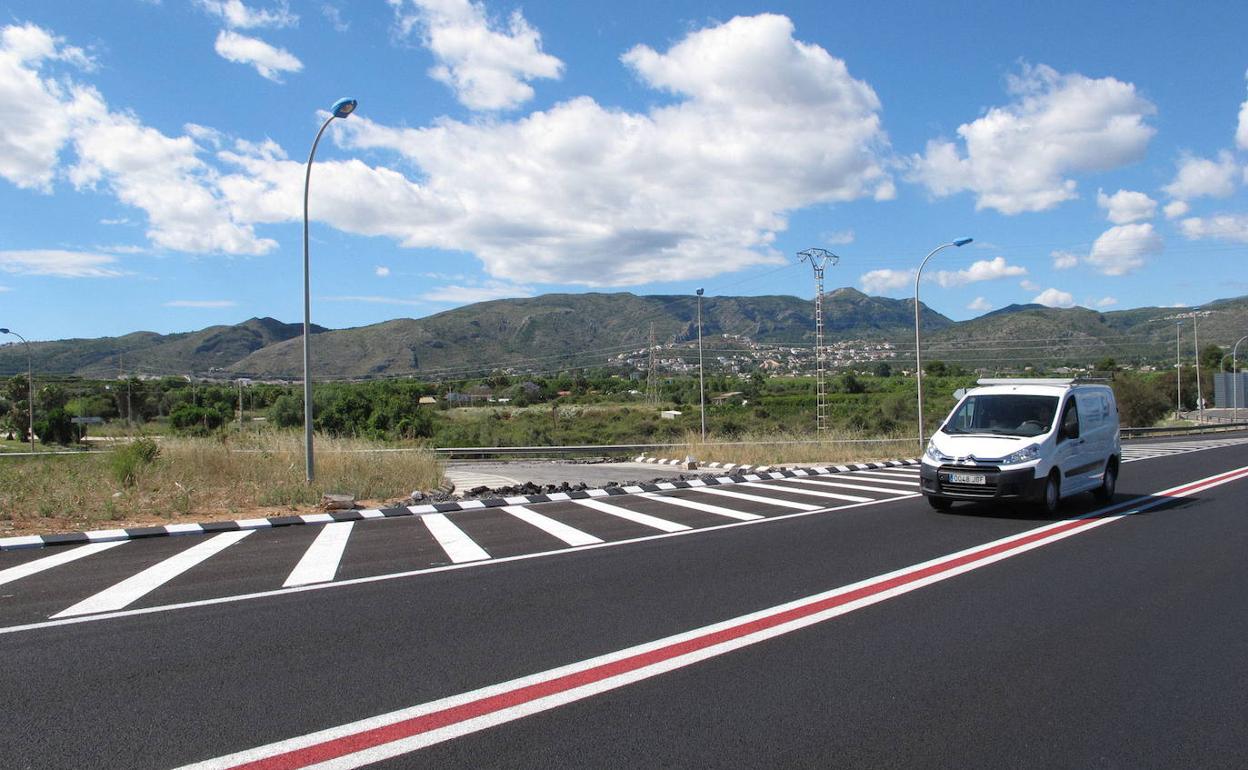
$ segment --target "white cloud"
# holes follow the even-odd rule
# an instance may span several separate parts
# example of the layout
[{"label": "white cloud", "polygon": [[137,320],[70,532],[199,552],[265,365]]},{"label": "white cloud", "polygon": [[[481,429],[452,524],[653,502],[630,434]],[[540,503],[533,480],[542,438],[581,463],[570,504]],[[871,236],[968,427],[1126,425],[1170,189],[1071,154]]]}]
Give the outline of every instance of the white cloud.
[{"label": "white cloud", "polygon": [[1025,291],[1031,292],[1040,290],[1040,285],[1031,280],[1023,279],[1019,284],[1021,288]]},{"label": "white cloud", "polygon": [[1025,66],[1020,74],[1009,79],[1008,91],[1016,100],[1007,106],[991,108],[984,116],[957,129],[965,148],[965,156],[953,141],[929,140],[924,154],[911,157],[913,176],[938,197],[968,190],[977,194],[977,209],[991,208],[1006,214],[1045,210],[1078,196],[1072,174],[1110,170],[1141,159],[1155,130],[1143,122],[1156,108],[1137,93],[1134,85],[1110,77],[1094,79],[1078,74],[1061,74],[1047,66]]},{"label": "white cloud", "polygon": [[1055,251],[1050,253],[1053,260],[1053,268],[1057,270],[1064,270],[1073,268],[1078,265],[1079,257],[1076,255],[1066,251]]},{"label": "white cloud", "polygon": [[1248,214],[1224,214],[1206,218],[1195,217],[1182,220],[1180,227],[1185,237],[1192,240],[1209,239],[1235,242],[1248,243]]},{"label": "white cloud", "polygon": [[221,57],[229,61],[253,66],[260,75],[273,82],[281,83],[283,72],[301,72],[303,65],[299,59],[284,49],[275,47],[259,39],[247,36],[228,30],[221,30],[216,40],[215,50]]},{"label": "white cloud", "polygon": [[1105,195],[1102,190],[1098,190],[1097,201],[1099,207],[1107,210],[1107,217],[1110,222],[1116,225],[1124,225],[1152,218],[1155,214],[1157,203],[1144,193],[1120,189],[1111,196]]},{"label": "white cloud", "polygon": [[230,300],[173,300],[162,303],[164,307],[175,308],[210,309],[237,307],[238,302]]},{"label": "white cloud", "polygon": [[636,47],[622,58],[651,86],[677,92],[680,100],[637,114],[604,107],[583,96],[513,121],[442,122],[425,129],[393,129],[355,116],[338,127],[346,147],[394,150],[419,167],[424,182],[410,187],[411,204],[375,189],[364,189],[352,206],[394,208],[400,215],[384,217],[385,226],[400,231],[403,245],[472,251],[495,278],[521,282],[570,283],[599,286],[649,283],[657,273],[672,281],[706,277],[759,264],[780,264],[784,259],[770,244],[787,225],[787,211],[821,203],[892,197],[896,192],[879,155],[888,141],[880,126],[878,98],[868,85],[849,76],[844,64],[819,47],[795,41],[790,20],[767,14],[693,32],[666,53]]},{"label": "white cloud", "polygon": [[527,22],[519,10],[513,11],[505,27],[488,17],[484,4],[462,0],[391,0],[400,32],[407,35],[415,28],[421,29],[424,43],[439,62],[428,74],[452,89],[461,103],[474,110],[512,109],[531,99],[535,92],[527,82],[539,78],[559,78],[564,64],[557,58],[542,51],[540,33]]},{"label": "white cloud", "polygon": [[1116,306],[1119,302],[1117,298],[1111,296],[1107,296],[1095,301],[1095,306],[1100,308]]},{"label": "white cloud", "polygon": [[75,252],[59,250],[13,250],[0,252],[0,271],[23,275],[48,276],[67,278],[108,278],[121,276],[126,274],[114,266],[117,260],[114,256],[85,252]]},{"label": "white cloud", "polygon": [[341,10],[337,7],[328,3],[324,3],[321,8],[323,15],[336,32],[347,32],[350,28],[350,23],[343,18]]},{"label": "white cloud", "polygon": [[495,282],[491,282],[483,286],[467,286],[451,285],[443,286],[420,295],[421,299],[432,302],[454,304],[466,304],[508,298],[533,296],[534,290],[528,287],[511,285]]},{"label": "white cloud", "polygon": [[830,245],[847,245],[853,243],[855,239],[855,233],[853,229],[848,229],[844,230],[821,233],[819,237],[821,241]]},{"label": "white cloud", "polygon": [[0,293],[12,291],[13,290],[9,287],[0,285]]},{"label": "white cloud", "polygon": [[1156,233],[1151,223],[1114,226],[1097,238],[1086,261],[1105,275],[1120,276],[1133,272],[1143,266],[1147,256],[1159,254],[1163,250],[1164,244],[1160,235]]},{"label": "white cloud", "polygon": [[956,271],[939,271],[932,274],[930,278],[944,288],[966,285],[966,284],[1023,275],[1028,274],[1025,267],[1008,265],[1003,257],[999,256],[991,260],[980,260],[975,262],[967,269]]},{"label": "white cloud", "polygon": [[1172,201],[1163,208],[1164,214],[1167,219],[1175,219],[1184,216],[1190,212],[1190,205],[1184,201]]},{"label": "white cloud", "polygon": [[377,266],[374,271],[376,276],[381,277],[388,277],[391,273],[390,267],[384,266]]},{"label": "white cloud", "polygon": [[876,269],[863,274],[858,281],[866,294],[885,294],[909,286],[913,283],[916,270]]},{"label": "white cloud", "polygon": [[967,309],[978,312],[986,312],[993,309],[995,306],[984,297],[980,296],[975,298],[972,302],[967,305]]},{"label": "white cloud", "polygon": [[240,29],[263,28],[281,28],[297,25],[299,17],[289,11],[288,5],[284,0],[275,4],[272,9],[257,9],[249,7],[239,0],[196,0],[197,5],[210,14],[217,17],[228,27]]},{"label": "white cloud", "polygon": [[[1242,103],[1238,116],[1238,121],[1236,135],[1236,144],[1239,149],[1248,150],[1248,99]],[[1245,76],[1248,77],[1248,72]]]},{"label": "white cloud", "polygon": [[1172,198],[1182,200],[1200,197],[1226,197],[1234,193],[1235,179],[1240,170],[1230,152],[1223,150],[1216,161],[1187,154],[1182,155],[1178,163],[1178,169],[1175,179],[1162,189]]},{"label": "white cloud", "polygon": [[64,106],[69,97],[64,86],[57,78],[44,76],[43,71],[50,62],[62,61],[80,66],[89,62],[81,50],[65,45],[63,40],[34,25],[0,27],[0,103],[5,105],[5,117],[0,122],[0,176],[20,188],[49,192],[61,150],[71,133],[71,118]]},{"label": "white cloud", "polygon": [[348,295],[346,296],[328,296],[318,297],[319,301],[335,302],[377,304],[410,306],[423,306],[427,302],[420,300],[372,295]]},{"label": "white cloud", "polygon": [[1032,303],[1055,308],[1069,308],[1075,305],[1074,299],[1072,294],[1055,288],[1047,288],[1031,300]]}]

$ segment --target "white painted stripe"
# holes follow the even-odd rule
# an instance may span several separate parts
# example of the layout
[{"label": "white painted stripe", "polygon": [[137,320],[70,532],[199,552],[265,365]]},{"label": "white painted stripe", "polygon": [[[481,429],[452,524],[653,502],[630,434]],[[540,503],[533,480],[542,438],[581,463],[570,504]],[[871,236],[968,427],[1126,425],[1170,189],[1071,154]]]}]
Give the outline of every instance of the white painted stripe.
[{"label": "white painted stripe", "polygon": [[764,496],[748,494],[741,492],[708,486],[700,488],[696,492],[734,498],[760,504],[766,504],[806,511],[817,510],[823,506],[812,505],[773,498]]},{"label": "white painted stripe", "polygon": [[252,534],[254,530],[249,529],[221,533],[198,543],[50,617],[54,619],[122,609],[192,568]]},{"label": "white painted stripe", "polygon": [[566,501],[570,499],[569,495],[567,493],[559,492],[554,492],[547,495],[550,501]]},{"label": "white painted stripe", "polygon": [[672,490],[677,488],[676,485],[670,482],[660,482],[656,485],[659,489],[668,490]]},{"label": "white painted stripe", "polygon": [[[782,479],[781,481],[793,483],[817,485],[821,487],[831,487],[902,496],[915,494],[915,490],[902,490],[894,488],[871,486],[828,480],[816,479]],[[796,492],[798,488],[788,488],[787,491]]]},{"label": "white painted stripe", "polygon": [[0,549],[6,550],[41,546],[45,543],[40,535],[29,535],[27,536],[18,536],[0,539]]},{"label": "white painted stripe", "polygon": [[112,530],[105,530],[89,531],[84,533],[90,542],[105,542],[131,539],[128,533],[123,529],[114,529]]},{"label": "white painted stripe", "polygon": [[626,493],[633,494],[639,494],[645,491],[639,486],[633,485],[622,488]]},{"label": "white painted stripe", "polygon": [[489,559],[492,557],[442,513],[433,513],[421,517],[428,530],[438,542],[452,562],[457,563]]},{"label": "white painted stripe", "polygon": [[532,510],[519,506],[505,506],[502,510],[515,517],[538,528],[571,546],[581,546],[605,542],[594,536]]},{"label": "white painted stripe", "polygon": [[702,479],[692,479],[688,481],[689,487],[702,487],[706,486],[706,482]]},{"label": "white painted stripe", "polygon": [[511,497],[505,497],[504,500],[508,505],[523,505],[529,503],[527,496],[513,496]]},{"label": "white painted stripe", "polygon": [[583,506],[665,532],[676,532],[692,529],[688,525],[673,522],[594,499],[582,499],[571,501]]},{"label": "white painted stripe", "polygon": [[384,518],[384,514],[380,510],[374,509],[366,509],[358,512],[363,519],[367,519]]},{"label": "white painted stripe", "polygon": [[743,521],[765,518],[758,514],[748,513],[696,501],[681,497],[660,495],[656,493],[644,493],[641,497],[658,501],[663,503],[723,516]]},{"label": "white painted stripe", "polygon": [[202,533],[203,529],[201,525],[197,523],[187,523],[185,524],[171,524],[164,527],[165,531],[171,535],[182,534],[187,534]]},{"label": "white painted stripe", "polygon": [[591,497],[603,497],[610,496],[608,492],[604,489],[590,489],[592,490],[587,490],[587,494]]},{"label": "white painted stripe", "polygon": [[839,478],[846,478],[850,480],[859,479],[873,483],[887,483],[908,486],[915,486],[918,482],[917,477],[913,475],[901,476],[897,474],[889,474],[885,472],[857,472]]},{"label": "white painted stripe", "polygon": [[5,569],[0,571],[0,586],[20,579],[82,558],[123,544],[129,541],[110,541],[112,542],[94,543],[66,549],[48,556]]},{"label": "white painted stripe", "polygon": [[463,510],[478,509],[482,509],[486,507],[482,501],[478,500],[469,500],[460,502],[460,508]]},{"label": "white painted stripe", "polygon": [[748,481],[752,482],[759,481],[761,477],[755,474],[747,474],[743,477]]},{"label": "white painted stripe", "polygon": [[283,584],[283,587],[305,585],[333,580],[353,528],[354,522],[349,521],[325,524]]},{"label": "white painted stripe", "polygon": [[435,506],[430,504],[425,505],[411,506],[407,507],[408,511],[416,515],[421,515],[429,513],[434,513],[438,512]]},{"label": "white painted stripe", "polygon": [[312,514],[302,515],[300,518],[307,524],[326,523],[330,523],[335,521],[331,514],[325,513],[320,513],[316,514]]},{"label": "white painted stripe", "polygon": [[271,527],[271,523],[266,518],[254,518],[250,519],[237,520],[235,523],[240,529],[249,530],[265,528]]},{"label": "white painted stripe", "polygon": [[840,500],[848,502],[867,502],[873,498],[832,492],[787,486],[783,488],[774,485],[754,484],[743,485],[743,486],[758,487],[795,495]]}]

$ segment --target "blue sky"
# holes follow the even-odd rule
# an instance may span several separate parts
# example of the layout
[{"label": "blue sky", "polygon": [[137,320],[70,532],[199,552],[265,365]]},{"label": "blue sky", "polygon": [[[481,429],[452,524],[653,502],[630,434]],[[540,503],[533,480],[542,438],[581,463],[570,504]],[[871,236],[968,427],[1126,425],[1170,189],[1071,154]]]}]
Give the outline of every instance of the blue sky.
[{"label": "blue sky", "polygon": [[930,247],[966,234],[976,243],[939,254],[924,272],[923,301],[957,320],[1020,301],[1110,309],[1198,303],[1248,293],[1248,58],[1242,42],[1248,11],[1243,2],[1171,3],[909,3],[559,2],[164,0],[0,3],[0,273],[0,322],[33,339],[189,330],[263,316],[300,320],[303,161],[327,108],[342,95],[359,99],[358,113],[330,125],[312,176],[313,322],[336,328],[429,314],[478,300],[567,291],[813,295],[809,268],[796,264],[795,252],[818,245],[842,255],[826,281],[888,296],[910,296],[914,269]]}]

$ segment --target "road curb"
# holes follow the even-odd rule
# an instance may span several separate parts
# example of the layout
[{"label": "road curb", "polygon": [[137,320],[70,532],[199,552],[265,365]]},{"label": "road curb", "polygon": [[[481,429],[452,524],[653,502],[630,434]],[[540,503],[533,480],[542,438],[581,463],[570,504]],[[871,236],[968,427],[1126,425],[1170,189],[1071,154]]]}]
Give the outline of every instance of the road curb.
[{"label": "road curb", "polygon": [[383,509],[352,510],[266,518],[180,524],[47,535],[35,535],[0,538],[0,551],[163,537],[179,535],[213,533],[384,518],[392,518],[530,504],[724,485],[782,478],[826,475],[856,471],[917,465],[920,461],[916,458],[865,463],[787,468],[733,466],[717,468],[731,471],[727,476],[706,476],[694,482],[684,480],[625,486],[610,485],[604,488],[545,494],[438,503]]}]

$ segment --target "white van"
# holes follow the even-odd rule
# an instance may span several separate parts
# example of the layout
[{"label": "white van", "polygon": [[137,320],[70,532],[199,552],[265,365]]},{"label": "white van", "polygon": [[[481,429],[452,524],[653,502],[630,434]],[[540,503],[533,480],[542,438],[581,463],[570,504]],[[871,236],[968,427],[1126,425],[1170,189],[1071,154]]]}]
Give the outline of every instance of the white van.
[{"label": "white van", "polygon": [[1114,493],[1121,456],[1118,410],[1112,389],[1106,385],[1070,379],[980,379],[978,387],[967,392],[929,442],[921,462],[921,491],[936,510],[949,510],[953,501],[1022,500],[1039,502],[1047,513],[1055,513],[1062,499],[1083,492],[1092,492],[1099,501],[1109,501]]}]

